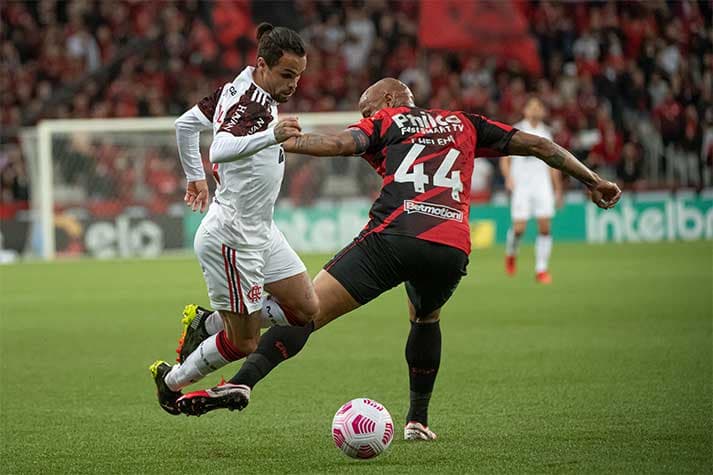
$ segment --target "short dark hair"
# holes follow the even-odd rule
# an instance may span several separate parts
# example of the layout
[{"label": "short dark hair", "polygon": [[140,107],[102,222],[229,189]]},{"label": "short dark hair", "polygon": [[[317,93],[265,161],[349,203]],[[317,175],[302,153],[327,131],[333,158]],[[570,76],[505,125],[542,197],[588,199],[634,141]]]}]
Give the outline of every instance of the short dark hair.
[{"label": "short dark hair", "polygon": [[257,39],[258,43],[257,54],[258,57],[263,57],[268,66],[271,67],[275,65],[286,51],[291,52],[299,56],[306,55],[304,42],[297,32],[289,28],[283,27],[276,27],[269,23],[263,22],[257,27]]}]

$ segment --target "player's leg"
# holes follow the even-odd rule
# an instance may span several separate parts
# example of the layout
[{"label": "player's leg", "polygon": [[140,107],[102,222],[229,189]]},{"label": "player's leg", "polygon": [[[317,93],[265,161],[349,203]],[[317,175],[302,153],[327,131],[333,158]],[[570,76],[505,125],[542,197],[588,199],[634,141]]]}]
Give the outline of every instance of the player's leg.
[{"label": "player's leg", "polygon": [[[466,254],[454,248],[433,243],[420,242],[416,245],[421,249],[414,249],[412,253],[416,258],[409,258],[410,262],[419,262],[426,258],[427,262],[414,265],[413,276],[406,284],[410,323],[410,330],[405,349],[405,354],[409,370],[410,404],[403,436],[408,440],[422,439],[431,441],[437,437],[428,427],[428,408],[440,365],[441,351],[440,313],[442,307],[452,295],[466,272],[468,258]],[[402,249],[408,247],[403,243]]]},{"label": "player's leg", "polygon": [[[228,383],[232,387],[245,389],[234,389],[235,397],[240,399],[226,400],[220,387],[205,391],[197,396],[204,400],[211,397],[210,404],[204,405],[198,414],[218,408],[241,409],[249,402],[250,390],[276,367],[285,360],[294,356],[304,347],[311,333],[329,322],[367,302],[404,280],[398,272],[398,265],[394,260],[394,252],[379,235],[373,235],[363,239],[357,239],[334,257],[317,276],[314,283],[320,309],[314,319],[303,326],[273,326],[261,336],[257,349],[246,360],[238,373]],[[180,399],[192,398],[191,393]]]},{"label": "player's leg", "polygon": [[307,272],[304,264],[291,247],[282,233],[273,222],[271,248],[265,267],[265,289],[270,294],[263,303],[262,312],[263,319],[274,325],[303,325],[313,319],[319,309],[319,303],[312,281]]},{"label": "player's leg", "polygon": [[198,346],[201,342],[225,328],[222,317],[218,311],[210,310],[195,304],[189,304],[184,307],[181,319],[182,331],[181,335],[178,341],[178,346],[176,350],[178,363],[183,363],[186,359]]},{"label": "player's leg", "polygon": [[548,284],[552,281],[548,266],[551,253],[553,240],[551,234],[551,219],[547,217],[542,218],[537,218],[538,233],[535,244],[535,262],[536,280],[541,283]]},{"label": "player's leg", "polygon": [[405,354],[409,372],[409,394],[410,402],[404,429],[404,439],[409,440],[435,440],[436,434],[428,427],[428,408],[440,364],[441,352],[440,308],[421,318],[417,315],[417,310],[409,299],[410,329],[405,348]]},{"label": "player's leg", "polygon": [[506,247],[505,268],[507,275],[514,275],[516,271],[516,263],[520,241],[526,229],[527,222],[531,215],[530,204],[528,194],[523,188],[516,188],[513,192],[511,206],[511,214],[512,224],[507,234],[506,241]]},{"label": "player's leg", "polygon": [[552,248],[551,221],[554,214],[555,202],[553,193],[549,189],[545,189],[538,192],[534,202],[535,206],[534,213],[537,221],[538,233],[535,243],[535,262],[536,280],[541,283],[550,284],[552,281],[548,266]]},{"label": "player's leg", "polygon": [[315,278],[314,287],[319,303],[319,310],[313,320],[300,327],[274,326],[262,335],[257,350],[247,358],[239,372],[231,379],[231,383],[247,385],[252,388],[280,363],[294,356],[303,348],[312,332],[367,302],[401,282],[400,276],[393,271],[394,266],[380,271],[381,265],[389,262],[393,253],[381,236],[375,235],[362,240],[357,239],[334,257]]},{"label": "player's leg", "polygon": [[203,340],[193,352],[180,365],[175,365],[167,375],[165,381],[169,388],[177,391],[202,379],[209,374],[225,366],[231,362],[239,360],[256,349],[259,338],[259,310],[251,314],[243,314],[221,310],[219,313],[224,322],[225,328]]},{"label": "player's leg", "polygon": [[[318,309],[318,301],[310,278],[303,263],[287,242],[283,235],[273,222],[273,237],[264,268],[265,291],[270,294],[263,297],[260,316],[262,328],[268,328],[274,325],[288,326],[293,325],[300,326],[313,318]],[[205,339],[223,329],[223,320],[220,314],[194,305],[186,305],[182,322],[184,328],[177,351],[180,363]]]},{"label": "player's leg", "polygon": [[212,219],[199,229],[195,242],[195,250],[203,271],[212,307],[218,310],[223,321],[223,329],[203,340],[185,359],[182,364],[174,366],[164,379],[168,387],[176,391],[203,378],[208,374],[232,362],[240,359],[255,349],[259,336],[259,317],[263,284],[263,270],[266,251],[238,250],[226,244],[221,236],[219,225]]},{"label": "player's leg", "polygon": [[[232,295],[233,287],[229,286],[233,278],[227,273],[228,267],[225,266],[224,247],[217,236],[219,223],[213,212],[209,211],[197,231],[194,243],[194,248],[202,269],[211,299],[212,306],[230,310],[233,304],[227,295]],[[155,362],[150,368],[156,386],[159,403],[163,409],[172,414],[180,414],[177,402],[182,388],[208,373],[207,369],[203,368],[203,359],[197,356],[183,365],[177,365],[173,367],[162,361]],[[205,344],[197,355],[206,354],[206,365],[212,367],[220,364],[222,358],[216,347],[217,343],[217,335],[212,341]],[[222,334],[221,341],[225,338]]]},{"label": "player's leg", "polygon": [[[253,352],[257,347],[260,331],[260,310],[258,306],[251,314],[220,311],[226,328],[201,343],[197,350],[192,353],[182,365],[176,366],[166,379],[167,384],[171,383],[171,377],[175,371],[178,379],[183,372],[184,381],[192,376],[195,381],[233,361],[236,361]],[[211,405],[233,409],[240,408],[249,401],[250,389],[244,386],[222,383],[218,386],[208,391],[196,391],[179,398],[177,404],[182,414],[191,415],[200,415],[211,410]]]}]

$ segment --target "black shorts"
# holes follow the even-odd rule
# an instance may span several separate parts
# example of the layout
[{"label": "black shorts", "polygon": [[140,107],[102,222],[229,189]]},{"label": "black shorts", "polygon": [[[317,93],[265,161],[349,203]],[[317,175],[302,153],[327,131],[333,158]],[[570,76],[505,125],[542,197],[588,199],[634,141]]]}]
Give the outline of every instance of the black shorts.
[{"label": "black shorts", "polygon": [[359,237],[334,256],[323,268],[342,284],[342,285],[359,304],[365,304],[404,281],[409,299],[415,308],[417,318],[423,318],[444,305],[454,292],[461,279],[466,273],[468,258],[466,253],[456,248],[407,236],[372,233],[363,238]]}]

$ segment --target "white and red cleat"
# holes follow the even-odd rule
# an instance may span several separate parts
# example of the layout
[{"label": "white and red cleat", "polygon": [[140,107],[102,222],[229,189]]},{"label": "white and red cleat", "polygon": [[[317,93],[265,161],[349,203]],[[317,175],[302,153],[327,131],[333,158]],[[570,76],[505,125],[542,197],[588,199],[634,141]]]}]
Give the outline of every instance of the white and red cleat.
[{"label": "white and red cleat", "polygon": [[213,410],[223,408],[231,410],[242,410],[248,405],[250,398],[251,388],[245,385],[239,385],[228,383],[223,383],[210,389],[201,390],[185,394],[176,401],[181,413],[188,415],[199,416]]},{"label": "white and red cleat", "polygon": [[552,282],[552,278],[549,272],[547,271],[544,271],[536,273],[536,280],[538,283],[545,284],[551,284]]},{"label": "white and red cleat", "polygon": [[404,428],[404,440],[435,440],[438,436],[426,426],[418,422],[414,421],[409,421]]},{"label": "white and red cleat", "polygon": [[506,274],[510,276],[514,276],[516,272],[516,257],[514,256],[506,256],[505,261],[505,270]]}]

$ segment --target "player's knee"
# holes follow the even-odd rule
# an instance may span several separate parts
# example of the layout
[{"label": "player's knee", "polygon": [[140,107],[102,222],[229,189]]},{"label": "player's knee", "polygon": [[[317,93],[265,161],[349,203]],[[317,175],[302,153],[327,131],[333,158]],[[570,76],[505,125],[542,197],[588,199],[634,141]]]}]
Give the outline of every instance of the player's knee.
[{"label": "player's knee", "polygon": [[439,321],[440,317],[440,309],[438,309],[428,313],[417,312],[414,308],[410,313],[410,320],[415,323],[419,324],[423,324],[432,323]]},{"label": "player's knee", "polygon": [[300,310],[300,320],[306,323],[314,319],[317,315],[319,311],[319,302],[316,294],[313,298],[307,299],[303,304]]},{"label": "player's knee", "polygon": [[283,305],[283,311],[289,311],[296,320],[301,324],[306,324],[313,320],[317,315],[319,311],[319,300],[314,292],[310,297],[299,300],[301,301],[294,302],[294,305],[287,307]]}]

